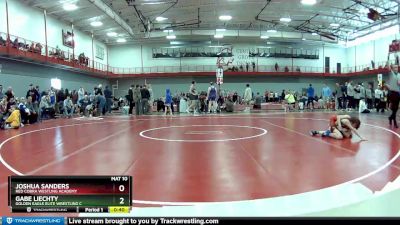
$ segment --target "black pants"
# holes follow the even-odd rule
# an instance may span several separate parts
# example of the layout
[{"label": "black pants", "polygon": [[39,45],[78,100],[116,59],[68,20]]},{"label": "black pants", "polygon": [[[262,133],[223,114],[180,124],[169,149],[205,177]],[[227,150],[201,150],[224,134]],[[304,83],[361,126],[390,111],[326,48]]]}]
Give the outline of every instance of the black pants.
[{"label": "black pants", "polygon": [[391,106],[390,108],[392,112],[392,113],[389,118],[389,120],[393,120],[394,124],[397,125],[397,121],[396,119],[398,108],[399,108],[400,96],[399,92],[391,91],[389,94],[389,100],[391,104],[389,105]]},{"label": "black pants", "polygon": [[367,107],[368,109],[372,109],[373,107],[373,100],[371,99],[367,99]]},{"label": "black pants", "polygon": [[348,103],[347,108],[354,108],[354,97],[353,96],[349,96],[347,97],[347,101]]},{"label": "black pants", "polygon": [[314,98],[312,97],[308,97],[307,104],[308,109],[311,102],[313,109],[314,107]]},{"label": "black pants", "polygon": [[129,101],[129,114],[132,114],[132,112],[134,105],[133,101]]},{"label": "black pants", "polygon": [[359,105],[360,99],[354,99],[353,101],[353,105],[354,109],[358,109],[359,107]]}]

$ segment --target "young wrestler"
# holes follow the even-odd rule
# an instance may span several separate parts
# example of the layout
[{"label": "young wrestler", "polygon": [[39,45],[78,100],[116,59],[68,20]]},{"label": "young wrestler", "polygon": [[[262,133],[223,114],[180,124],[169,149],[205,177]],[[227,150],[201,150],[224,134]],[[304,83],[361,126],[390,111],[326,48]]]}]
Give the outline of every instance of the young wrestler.
[{"label": "young wrestler", "polygon": [[312,136],[320,135],[323,137],[330,137],[336,139],[338,139],[351,138],[353,133],[357,135],[361,140],[362,141],[366,141],[366,139],[362,138],[358,132],[357,133],[357,129],[359,129],[361,123],[359,119],[356,117],[352,117],[348,115],[335,115],[330,118],[330,122],[329,123],[330,129],[329,129],[325,131],[309,131]]}]

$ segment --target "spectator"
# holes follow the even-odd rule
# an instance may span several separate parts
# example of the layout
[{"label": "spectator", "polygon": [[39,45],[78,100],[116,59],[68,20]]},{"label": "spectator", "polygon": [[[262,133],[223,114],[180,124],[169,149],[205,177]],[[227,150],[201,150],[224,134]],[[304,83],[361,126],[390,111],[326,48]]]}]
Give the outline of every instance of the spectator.
[{"label": "spectator", "polygon": [[257,71],[254,69],[256,68],[256,64],[253,60],[252,64],[253,70],[253,72]]},{"label": "spectator", "polygon": [[361,97],[361,87],[360,83],[358,84],[354,87],[354,105],[355,109],[358,109],[359,108],[359,104]]},{"label": "spectator", "polygon": [[91,113],[93,109],[92,102],[91,100],[90,102],[90,99],[88,95],[86,95],[79,101],[80,105],[80,111],[83,112],[84,117],[85,116],[91,116]]},{"label": "spectator", "polygon": [[275,71],[279,71],[279,66],[277,62],[275,65]]},{"label": "spectator", "polygon": [[63,103],[64,110],[64,114],[67,118],[71,118],[73,114],[74,110],[74,106],[70,96],[68,95],[67,94],[66,98]]},{"label": "spectator", "polygon": [[11,99],[14,99],[14,93],[12,87],[11,86],[7,88],[9,89],[5,92],[6,97],[7,95],[7,99],[8,103]]},{"label": "spectator", "polygon": [[77,100],[79,107],[80,105],[80,101],[84,98],[85,94],[85,91],[81,86],[78,91],[78,102]]},{"label": "spectator", "polygon": [[98,92],[98,93],[95,98],[96,105],[97,107],[96,116],[104,115],[105,113],[106,99],[101,93],[103,92]]},{"label": "spectator", "polygon": [[250,63],[246,62],[246,72],[249,72],[249,64]]},{"label": "spectator", "polygon": [[258,91],[255,98],[255,102],[253,108],[254,109],[261,109],[262,99],[262,95],[261,97],[259,92]]},{"label": "spectator", "polygon": [[0,34],[0,44],[1,46],[5,46],[6,44],[6,42]]},{"label": "spectator", "polygon": [[154,96],[153,91],[151,85],[152,84],[146,84],[146,86],[148,90],[150,95],[149,99],[149,103],[150,111],[152,111],[152,109],[154,101]]},{"label": "spectator", "polygon": [[56,101],[56,95],[53,87],[51,87],[48,93],[48,94],[50,98],[50,103],[52,107],[55,107]]},{"label": "spectator", "polygon": [[[129,112],[128,112],[130,116],[132,114],[133,106],[134,106],[133,103],[134,99],[133,101],[133,89],[134,85],[131,85],[128,91],[128,95],[126,97],[129,103]],[[138,105],[136,105],[136,108],[138,108]]]},{"label": "spectator", "polygon": [[49,116],[49,118],[55,118],[55,110],[52,106],[51,108],[50,99],[51,98],[47,95],[43,95],[41,100],[40,102],[40,106],[39,106],[42,113],[40,114],[43,116]]},{"label": "spectator", "polygon": [[312,88],[312,84],[309,84],[309,88],[307,90],[307,95],[308,99],[307,104],[307,108],[309,108],[310,110],[310,102],[312,106],[311,110],[312,109],[314,109],[314,98],[315,92],[313,86]]},{"label": "spectator", "polygon": [[384,98],[383,91],[382,92],[382,87],[378,86],[375,91],[375,106],[378,113],[381,109],[382,114],[384,111],[385,106],[383,106],[382,102]]},{"label": "spectator", "polygon": [[137,115],[141,115],[143,112],[142,105],[142,100],[141,102],[142,97],[141,94],[141,90],[139,86],[140,85],[136,85],[135,89],[133,91],[133,99],[135,106],[135,114]]},{"label": "spectator", "polygon": [[225,104],[225,111],[228,112],[234,112],[234,100],[233,102],[232,97],[228,96],[226,101]]},{"label": "spectator", "polygon": [[29,110],[28,120],[28,124],[32,124],[36,122],[37,122],[38,115],[38,111],[37,110],[34,106],[32,101],[32,97],[30,95],[27,99],[26,105],[25,105],[28,110]]},{"label": "spectator", "polygon": [[74,105],[76,105],[78,102],[78,92],[75,90],[73,90],[71,95],[71,99]]},{"label": "spectator", "polygon": [[56,97],[57,103],[55,109],[55,110],[58,114],[62,114],[63,112],[63,103],[65,99],[65,93],[63,88],[61,88],[61,89],[57,91]]},{"label": "spectator", "polygon": [[112,99],[112,91],[108,88],[110,87],[106,86],[104,92],[104,96],[106,100],[106,105],[105,109],[107,113],[111,113]]},{"label": "spectator", "polygon": [[172,97],[170,91],[170,89],[166,89],[165,105],[165,115],[172,115],[171,106],[173,104],[172,101]]},{"label": "spectator", "polygon": [[330,101],[330,99],[332,95],[332,91],[331,91],[330,87],[325,84],[323,86],[322,92],[322,96],[323,104],[324,105],[320,106],[326,109],[328,109],[328,105]]},{"label": "spectator", "polygon": [[355,93],[354,88],[352,84],[352,81],[349,81],[347,87],[347,99],[348,105],[347,109],[351,111],[355,106],[354,99],[354,97]]},{"label": "spectator", "polygon": [[143,114],[149,114],[150,112],[149,101],[150,97],[150,93],[145,84],[141,90],[142,104]]},{"label": "spectator", "polygon": [[287,91],[285,96],[284,98],[286,101],[288,105],[288,109],[289,111],[294,109],[295,107],[295,105],[296,101],[294,96],[292,92],[291,91]]},{"label": "spectator", "polygon": [[9,117],[6,119],[4,128],[7,129],[18,129],[21,125],[21,117],[20,112],[16,105],[13,105],[10,110],[11,113]]},{"label": "spectator", "polygon": [[339,99],[338,100],[339,104],[339,108],[343,110],[345,110],[347,107],[347,103],[346,105],[347,99],[347,82],[343,83],[345,84],[340,85]]},{"label": "spectator", "polygon": [[373,87],[371,83],[370,84],[369,82],[368,87],[365,91],[366,99],[367,107],[368,109],[372,109],[373,107]]},{"label": "spectator", "polygon": [[4,95],[3,91],[3,87],[0,83],[0,100],[3,99]]}]

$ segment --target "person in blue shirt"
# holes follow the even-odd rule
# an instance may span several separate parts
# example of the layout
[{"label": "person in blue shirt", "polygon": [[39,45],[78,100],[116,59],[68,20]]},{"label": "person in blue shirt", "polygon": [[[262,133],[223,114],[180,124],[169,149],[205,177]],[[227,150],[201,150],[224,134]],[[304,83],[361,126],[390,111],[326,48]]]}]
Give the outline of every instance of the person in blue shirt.
[{"label": "person in blue shirt", "polygon": [[322,90],[322,97],[324,104],[324,108],[327,109],[328,107],[329,102],[332,94],[332,92],[330,88],[330,87],[325,84],[324,85],[324,86]]},{"label": "person in blue shirt", "polygon": [[165,115],[172,115],[171,106],[173,104],[172,102],[172,98],[171,94],[170,89],[166,89],[165,105]]},{"label": "person in blue shirt", "polygon": [[314,109],[314,94],[315,92],[313,86],[312,88],[312,84],[309,84],[309,88],[307,90],[307,98],[308,96],[307,105],[308,109],[311,102],[312,105],[312,109]]}]

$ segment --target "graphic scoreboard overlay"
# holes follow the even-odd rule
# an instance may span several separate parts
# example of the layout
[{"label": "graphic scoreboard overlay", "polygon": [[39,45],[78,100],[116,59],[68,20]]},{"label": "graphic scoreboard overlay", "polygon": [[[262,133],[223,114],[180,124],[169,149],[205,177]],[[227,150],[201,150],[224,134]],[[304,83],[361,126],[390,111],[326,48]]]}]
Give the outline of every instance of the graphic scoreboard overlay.
[{"label": "graphic scoreboard overlay", "polygon": [[43,212],[75,212],[99,213],[103,212],[108,213],[129,213],[132,203],[132,176],[36,176],[8,176],[8,204],[12,212],[30,212],[34,213]]}]

